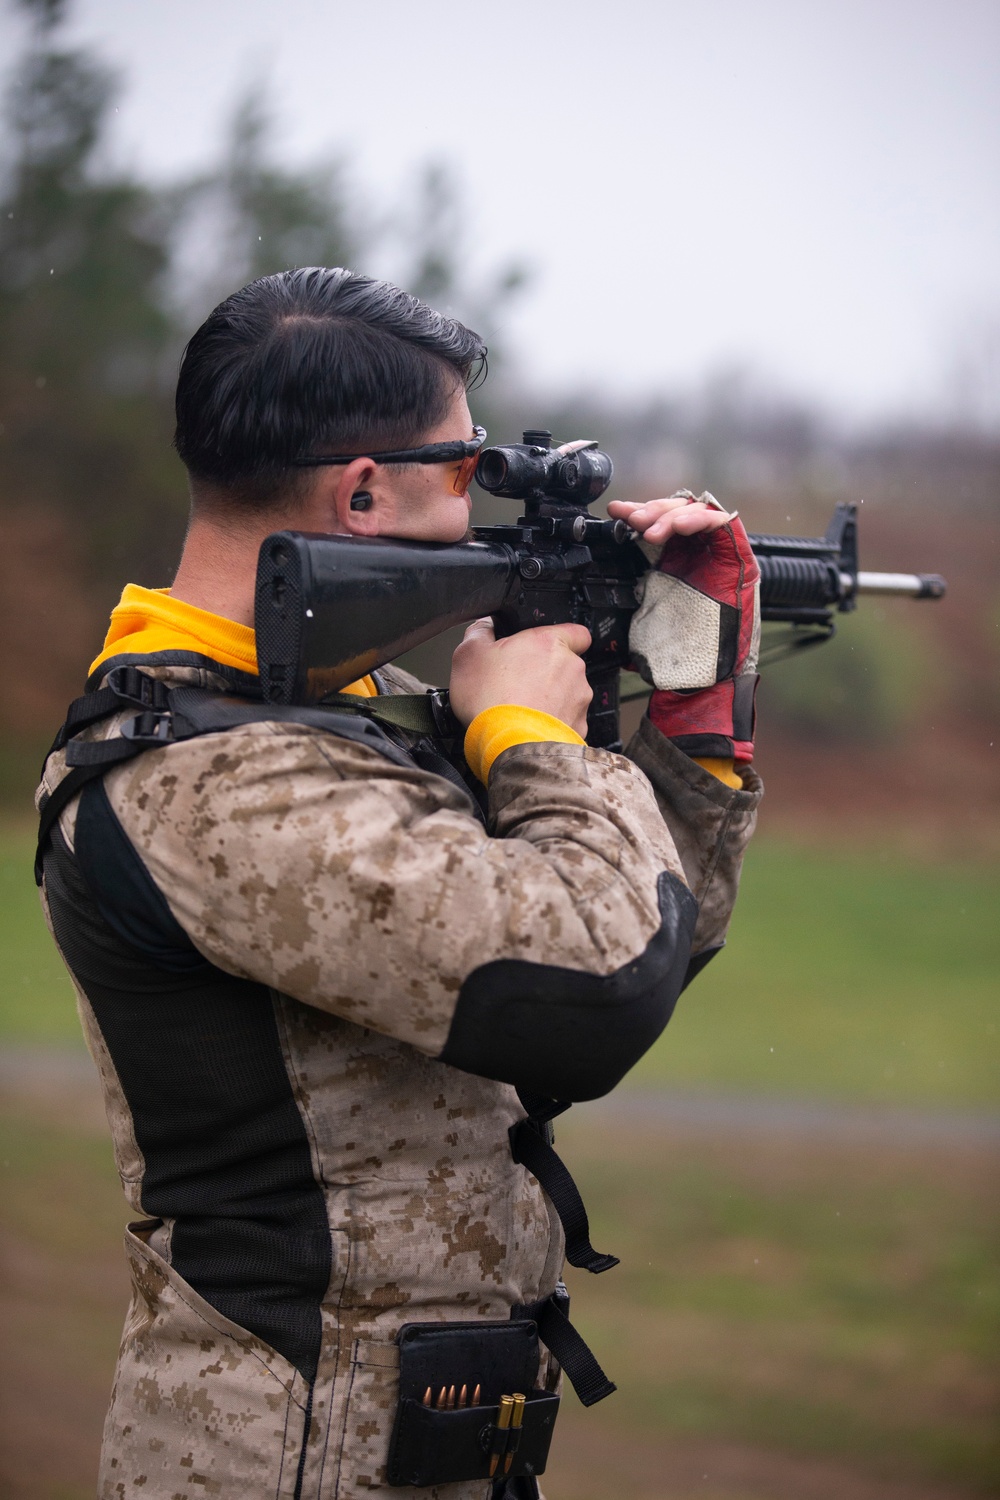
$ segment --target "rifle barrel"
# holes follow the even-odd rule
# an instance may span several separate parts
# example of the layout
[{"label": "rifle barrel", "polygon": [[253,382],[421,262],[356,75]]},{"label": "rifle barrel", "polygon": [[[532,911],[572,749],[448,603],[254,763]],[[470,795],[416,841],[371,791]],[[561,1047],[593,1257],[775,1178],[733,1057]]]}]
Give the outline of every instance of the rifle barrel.
[{"label": "rifle barrel", "polygon": [[[899,596],[918,598],[942,598],[946,591],[946,581],[939,575],[931,574],[892,573],[872,571],[860,571],[857,576],[855,594]],[[851,582],[850,576],[841,574],[849,588]]]}]

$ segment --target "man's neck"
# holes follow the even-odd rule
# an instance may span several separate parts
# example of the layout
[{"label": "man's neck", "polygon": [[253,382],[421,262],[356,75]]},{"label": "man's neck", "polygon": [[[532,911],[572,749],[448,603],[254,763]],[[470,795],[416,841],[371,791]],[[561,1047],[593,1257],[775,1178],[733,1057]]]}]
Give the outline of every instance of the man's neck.
[{"label": "man's neck", "polygon": [[254,594],[258,553],[262,540],[275,529],[274,521],[261,521],[255,526],[251,517],[239,532],[230,525],[223,527],[196,513],[191,520],[179,566],[170,592],[172,597],[240,624],[253,627],[254,621]]}]

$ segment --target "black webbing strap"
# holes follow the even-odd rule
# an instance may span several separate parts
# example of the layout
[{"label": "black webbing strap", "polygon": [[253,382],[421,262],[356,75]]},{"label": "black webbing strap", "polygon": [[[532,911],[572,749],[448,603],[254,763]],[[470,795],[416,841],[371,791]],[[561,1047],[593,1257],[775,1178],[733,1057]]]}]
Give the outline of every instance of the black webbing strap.
[{"label": "black webbing strap", "polygon": [[515,1307],[512,1311],[512,1318],[531,1318],[536,1323],[539,1337],[561,1366],[582,1404],[588,1408],[616,1391],[617,1387],[606,1375],[590,1349],[559,1305],[562,1300],[569,1302],[563,1287],[561,1298],[559,1292],[538,1303]]},{"label": "black webbing strap", "polygon": [[540,1493],[537,1480],[531,1475],[526,1475],[513,1478],[502,1478],[492,1482],[490,1500],[539,1500]]},{"label": "black webbing strap", "polygon": [[[41,886],[45,850],[54,825],[62,812],[87,784],[133,756],[183,740],[256,722],[289,722],[323,729],[368,742],[388,758],[402,764],[411,764],[410,758],[368,716],[345,719],[329,709],[274,705],[189,686],[171,688],[130,665],[111,670],[102,689],[74,701],[49,753],[65,748],[68,773],[42,804],[35,862],[35,881]],[[122,724],[121,735],[107,740],[81,741],[71,737],[130,706],[140,710]]]},{"label": "black webbing strap", "polygon": [[534,1175],[551,1201],[562,1224],[566,1239],[566,1259],[575,1267],[599,1274],[619,1264],[618,1257],[597,1252],[590,1243],[590,1230],[588,1216],[578,1189],[569,1171],[552,1146],[539,1131],[535,1121],[530,1117],[513,1125],[509,1131],[512,1157]]},{"label": "black webbing strap", "polygon": [[45,758],[63,748],[73,736],[127,706],[157,711],[161,711],[166,707],[168,690],[165,684],[130,664],[111,669],[103,687],[76,699],[70,704],[64,724],[60,728]]},{"label": "black webbing strap", "polygon": [[64,809],[79,793],[87,783],[103,775],[113,766],[133,757],[150,746],[137,738],[116,738],[108,741],[74,742],[73,736],[129,706],[139,708],[138,720],[162,720],[169,705],[169,689],[163,682],[131,665],[124,665],[110,670],[102,687],[73,701],[46,757],[65,747],[69,772],[42,804],[34,870],[36,884],[42,884],[42,861],[52,829]]},{"label": "black webbing strap", "polygon": [[[150,747],[147,743],[121,738],[106,741],[88,742],[70,742],[67,748],[67,763],[72,767],[41,806],[34,870],[36,883],[40,888],[43,878],[43,859],[52,829],[63,811],[88,783],[101,777],[112,767],[133,757]],[[105,717],[120,710],[122,704],[117,699],[112,707],[100,716]]]},{"label": "black webbing strap", "polygon": [[508,1130],[512,1159],[524,1166],[534,1175],[553,1204],[564,1230],[566,1241],[566,1257],[574,1267],[599,1274],[619,1264],[619,1258],[598,1252],[591,1246],[589,1220],[581,1196],[569,1171],[554,1149],[550,1121],[570,1108],[569,1104],[518,1090],[519,1099],[529,1118],[517,1122]]}]

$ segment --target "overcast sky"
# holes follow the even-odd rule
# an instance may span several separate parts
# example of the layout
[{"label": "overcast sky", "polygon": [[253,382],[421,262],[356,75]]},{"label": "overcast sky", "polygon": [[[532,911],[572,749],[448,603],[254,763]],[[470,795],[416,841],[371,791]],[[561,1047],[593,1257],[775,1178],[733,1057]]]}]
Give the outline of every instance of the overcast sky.
[{"label": "overcast sky", "polygon": [[162,177],[204,164],[217,149],[224,121],[249,77],[269,78],[284,156],[297,162],[346,151],[357,186],[378,204],[399,198],[419,161],[431,155],[453,159],[468,194],[470,244],[480,264],[520,254],[537,272],[510,328],[524,368],[539,383],[645,393],[688,387],[726,364],[747,364],[786,391],[865,419],[927,407],[954,392],[953,361],[1000,350],[1000,0],[462,0],[77,0],[72,33],[121,66],[128,83],[117,118],[119,154]]}]

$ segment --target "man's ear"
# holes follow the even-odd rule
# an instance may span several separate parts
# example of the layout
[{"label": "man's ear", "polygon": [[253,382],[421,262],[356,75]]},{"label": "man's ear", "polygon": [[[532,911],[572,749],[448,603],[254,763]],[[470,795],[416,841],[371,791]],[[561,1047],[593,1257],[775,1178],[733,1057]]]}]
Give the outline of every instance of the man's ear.
[{"label": "man's ear", "polygon": [[321,477],[311,494],[309,529],[337,534],[374,536],[379,534],[380,510],[380,487],[377,482],[378,468],[369,458],[358,458],[342,468],[332,466],[318,470]]}]

